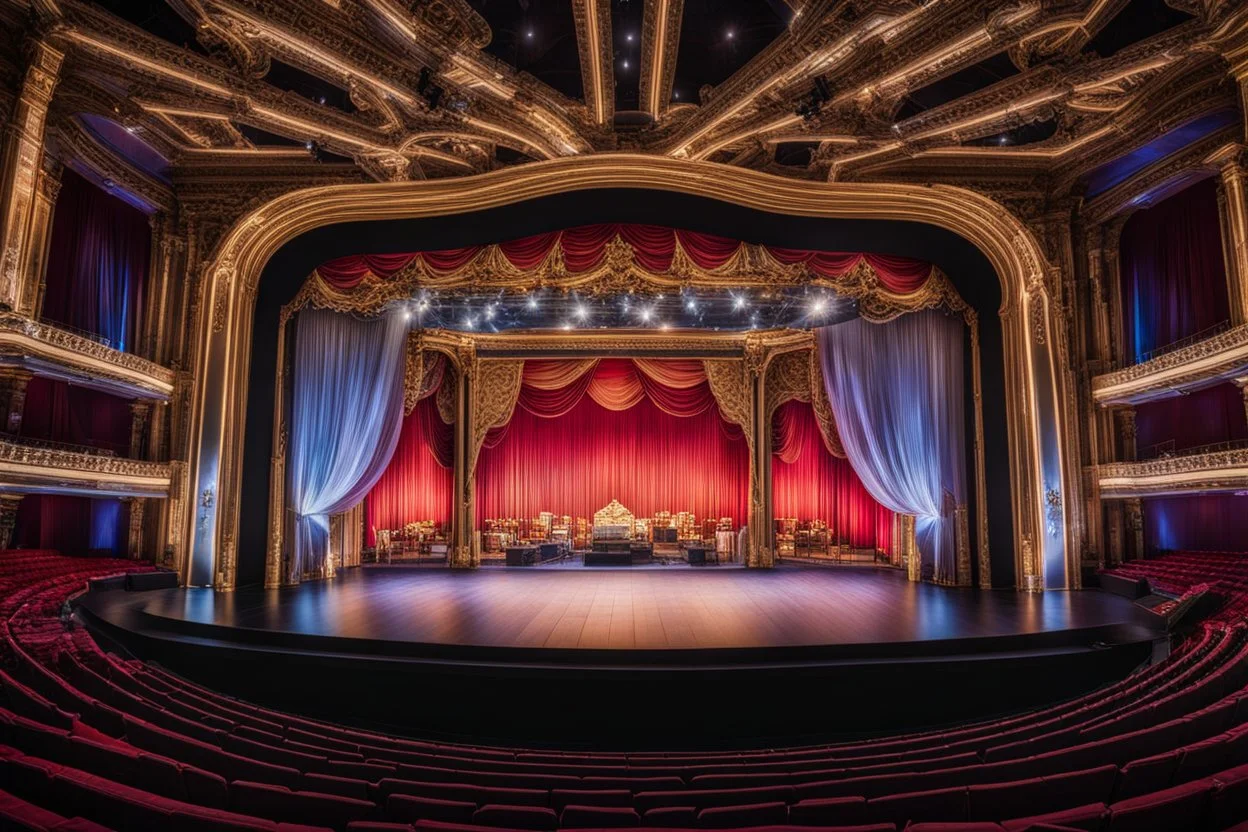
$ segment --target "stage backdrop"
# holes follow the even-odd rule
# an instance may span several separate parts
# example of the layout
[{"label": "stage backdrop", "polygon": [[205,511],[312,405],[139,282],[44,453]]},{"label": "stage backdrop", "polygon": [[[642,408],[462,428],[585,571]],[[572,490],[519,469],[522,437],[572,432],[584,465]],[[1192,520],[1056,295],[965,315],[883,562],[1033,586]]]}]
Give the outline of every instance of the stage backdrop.
[{"label": "stage backdrop", "polygon": [[749,451],[740,429],[722,419],[705,379],[700,361],[671,360],[639,361],[609,359],[582,361],[527,361],[517,407],[509,424],[490,433],[477,465],[477,524],[488,518],[532,518],[544,511],[588,518],[615,498],[640,518],[660,511],[692,511],[700,519],[731,517],[735,525],[743,525],[747,516]]},{"label": "stage backdrop", "polygon": [[409,522],[431,521],[444,527],[451,521],[453,495],[454,425],[445,423],[439,414],[435,394],[419,400],[410,414],[405,417],[398,445],[387,469],[366,498],[366,529],[368,546],[376,545],[376,529],[400,529]]}]

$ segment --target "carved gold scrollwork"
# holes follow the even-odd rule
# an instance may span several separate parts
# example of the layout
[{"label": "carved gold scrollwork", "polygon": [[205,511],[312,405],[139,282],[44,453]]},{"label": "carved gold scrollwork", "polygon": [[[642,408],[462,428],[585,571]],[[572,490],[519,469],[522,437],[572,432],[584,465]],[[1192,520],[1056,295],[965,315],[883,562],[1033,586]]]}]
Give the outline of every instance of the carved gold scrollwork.
[{"label": "carved gold scrollwork", "polygon": [[505,425],[510,419],[519,396],[524,364],[524,360],[486,360],[480,362],[480,367],[472,386],[473,398],[471,410],[472,432],[471,454],[467,467],[468,476],[472,477],[479,454],[488,432],[493,428]]},{"label": "carved gold scrollwork", "polygon": [[791,400],[810,401],[811,391],[810,366],[810,352],[806,350],[783,353],[773,359],[767,368],[765,405],[768,422],[772,419],[777,408],[782,404]]}]

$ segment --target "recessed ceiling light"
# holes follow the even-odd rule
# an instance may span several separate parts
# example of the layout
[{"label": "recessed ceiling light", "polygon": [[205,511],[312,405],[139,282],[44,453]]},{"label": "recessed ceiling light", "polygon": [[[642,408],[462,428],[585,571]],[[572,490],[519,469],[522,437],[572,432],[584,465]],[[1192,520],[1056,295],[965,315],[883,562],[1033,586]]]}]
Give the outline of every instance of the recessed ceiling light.
[{"label": "recessed ceiling light", "polygon": [[728,40],[733,40],[735,37],[735,29],[729,28],[726,32],[726,36]]},{"label": "recessed ceiling light", "polygon": [[622,65],[624,69],[628,69],[630,64],[628,60],[624,59],[622,63]]},{"label": "recessed ceiling light", "polygon": [[535,31],[532,29],[528,29],[526,32],[526,38],[531,39],[535,38]]},{"label": "recessed ceiling light", "polygon": [[634,41],[634,36],[631,32],[626,34],[626,41],[630,43]]}]

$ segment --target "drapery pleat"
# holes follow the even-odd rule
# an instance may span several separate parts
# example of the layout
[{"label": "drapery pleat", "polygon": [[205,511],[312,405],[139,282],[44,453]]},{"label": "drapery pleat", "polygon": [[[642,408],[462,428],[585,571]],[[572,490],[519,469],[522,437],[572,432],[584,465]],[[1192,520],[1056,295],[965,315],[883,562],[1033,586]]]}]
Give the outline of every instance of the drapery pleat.
[{"label": "drapery pleat", "polygon": [[124,556],[127,542],[128,512],[121,500],[113,498],[97,499],[74,495],[50,494],[28,494],[18,506],[12,541],[14,548],[35,549],[54,549],[66,554]]},{"label": "drapery pleat", "polygon": [[[688,417],[700,414],[716,405],[701,362],[685,360],[607,359],[581,360],[530,360],[525,362],[518,407],[540,417],[557,418],[566,415],[586,396],[608,410],[621,411],[630,409],[647,397],[659,408],[673,416]],[[486,439],[486,446],[498,445],[507,428],[503,426],[492,430]]]},{"label": "drapery pleat", "polygon": [[498,444],[491,449],[488,442],[480,455],[476,475],[476,498],[478,523],[488,518],[533,518],[543,511],[588,518],[615,498],[641,518],[659,511],[692,511],[700,518],[731,517],[737,526],[745,522],[749,485],[749,449],[739,430],[726,430],[717,409],[708,409],[689,417],[671,416],[644,395],[634,407],[623,411],[608,410],[586,395],[571,411],[558,418],[545,418],[518,407]]},{"label": "drapery pleat", "polygon": [[[727,264],[742,251],[743,241],[714,235],[643,224],[599,224],[566,229],[499,243],[496,251],[512,266],[523,271],[537,269],[559,245],[566,270],[573,274],[591,271],[602,263],[609,245],[617,236],[630,247],[639,266],[657,274],[670,270],[678,247],[696,267],[711,271]],[[843,275],[864,262],[874,269],[886,289],[897,294],[909,294],[921,288],[933,271],[929,263],[908,258],[873,254],[811,251],[767,246],[766,251],[783,263],[804,263],[818,274],[832,278]],[[432,270],[443,273],[461,269],[490,246],[474,246],[451,249],[401,254],[341,257],[318,266],[319,277],[338,290],[352,289],[370,272],[383,281],[419,257]]]},{"label": "drapery pleat", "polygon": [[306,310],[299,313],[296,328],[288,498],[296,513],[295,575],[323,570],[328,550],[329,516],[355,506],[366,496],[388,467],[404,425],[403,412],[406,324],[396,312],[370,321],[322,310]]},{"label": "drapery pleat", "polygon": [[411,414],[405,417],[399,441],[389,464],[368,495],[366,503],[366,526],[368,533],[368,545],[375,545],[375,530],[400,528],[410,522],[431,521],[442,526],[450,522],[453,502],[454,425],[445,424],[438,413],[435,397],[429,396],[417,402]]},{"label": "drapery pleat", "polygon": [[1158,452],[1166,449],[1163,443],[1173,442],[1172,450],[1177,451],[1198,446],[1248,438],[1248,424],[1244,416],[1244,397],[1240,388],[1229,382],[1180,396],[1136,405],[1137,449],[1142,456],[1155,456]]},{"label": "drapery pleat", "polygon": [[151,251],[151,227],[145,214],[102,190],[67,167],[63,173],[51,231],[42,314],[45,319],[101,336],[120,351],[135,350]]},{"label": "drapery pleat", "polygon": [[829,401],[849,461],[874,499],[890,510],[916,516],[916,538],[924,561],[933,563],[935,579],[950,582],[956,579],[955,510],[966,501],[963,405],[963,323],[933,310],[906,315],[886,324],[875,324],[859,319],[816,329],[818,350]]},{"label": "drapery pleat", "polygon": [[1149,352],[1229,319],[1229,306],[1215,182],[1211,179],[1194,185],[1148,209],[1135,212],[1123,227],[1120,244],[1123,331],[1127,355],[1137,362],[1143,360]]},{"label": "drapery pleat", "polygon": [[1146,553],[1151,555],[1170,550],[1223,551],[1243,551],[1248,540],[1248,496],[1228,493],[1189,495],[1146,499],[1142,501]]},{"label": "drapery pleat", "polygon": [[834,540],[858,548],[874,548],[886,552],[891,552],[893,512],[880,505],[871,495],[846,459],[833,456],[827,450],[812,408],[808,403],[794,400],[782,404],[776,411],[773,421],[773,485],[774,513],[777,518],[794,518],[801,522],[819,519],[826,523]]},{"label": "drapery pleat", "polygon": [[21,429],[21,435],[33,438],[90,446],[111,451],[118,456],[127,456],[129,451],[132,416],[130,401],[95,390],[36,375],[27,384]]}]

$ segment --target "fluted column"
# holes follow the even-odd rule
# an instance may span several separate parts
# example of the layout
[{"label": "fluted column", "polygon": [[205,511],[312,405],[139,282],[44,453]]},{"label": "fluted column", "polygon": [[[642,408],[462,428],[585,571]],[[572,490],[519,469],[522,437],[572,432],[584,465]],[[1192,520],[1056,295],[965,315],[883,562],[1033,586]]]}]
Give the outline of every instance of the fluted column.
[{"label": "fluted column", "polygon": [[1219,167],[1221,177],[1218,203],[1220,210],[1230,315],[1233,326],[1248,323],[1248,196],[1245,192],[1246,182],[1245,148],[1241,145],[1228,145],[1210,157],[1209,162]]},{"label": "fluted column", "polygon": [[29,238],[29,256],[26,263],[22,299],[20,311],[33,318],[40,317],[46,286],[46,270],[56,203],[61,187],[61,176],[63,167],[59,161],[45,153],[35,189]]},{"label": "fluted column", "polygon": [[27,385],[33,374],[24,368],[0,368],[0,419],[3,419],[2,428],[5,432],[18,435],[21,431]]},{"label": "fluted column", "polygon": [[11,493],[1,493],[0,498],[0,549],[8,550],[12,545],[12,537],[15,528],[18,508],[24,495]]},{"label": "fluted column", "polygon": [[472,436],[471,419],[472,384],[471,357],[464,356],[457,377],[456,393],[455,450],[454,468],[455,508],[451,542],[448,553],[448,563],[453,568],[469,569],[473,567],[472,548],[472,505],[474,485],[467,471]]},{"label": "fluted column", "polygon": [[58,80],[64,52],[50,45],[44,37],[27,39],[25,72],[3,140],[3,149],[0,158],[0,179],[3,183],[0,200],[0,307],[27,312],[33,307],[34,291],[26,285],[36,244],[43,245],[43,240],[32,240],[31,232],[35,214],[36,193],[42,168],[44,135],[49,103]]}]

